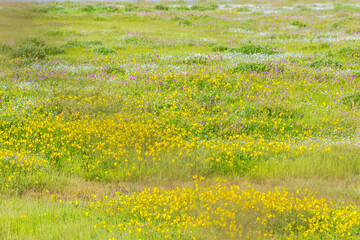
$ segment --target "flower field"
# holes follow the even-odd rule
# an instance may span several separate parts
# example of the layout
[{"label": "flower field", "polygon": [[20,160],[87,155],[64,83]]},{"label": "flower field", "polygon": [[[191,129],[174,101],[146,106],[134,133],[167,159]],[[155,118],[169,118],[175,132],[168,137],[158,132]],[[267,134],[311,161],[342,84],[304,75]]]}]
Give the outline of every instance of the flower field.
[{"label": "flower field", "polygon": [[102,2],[0,3],[0,239],[264,239],[360,239],[360,109],[360,4],[355,1],[313,2],[306,0],[298,2],[265,1],[187,2],[182,1],[160,2]]}]

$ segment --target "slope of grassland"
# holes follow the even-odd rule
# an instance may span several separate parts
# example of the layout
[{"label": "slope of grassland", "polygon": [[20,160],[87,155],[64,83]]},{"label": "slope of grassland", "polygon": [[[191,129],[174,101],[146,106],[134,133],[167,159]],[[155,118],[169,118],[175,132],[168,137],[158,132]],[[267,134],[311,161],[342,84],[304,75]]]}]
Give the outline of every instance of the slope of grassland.
[{"label": "slope of grassland", "polygon": [[68,2],[35,4],[0,3],[0,239],[360,239],[360,177],[359,139],[360,71],[360,5],[355,2],[295,2],[270,1],[259,3],[239,1],[218,3],[202,2],[123,3],[90,3]]}]

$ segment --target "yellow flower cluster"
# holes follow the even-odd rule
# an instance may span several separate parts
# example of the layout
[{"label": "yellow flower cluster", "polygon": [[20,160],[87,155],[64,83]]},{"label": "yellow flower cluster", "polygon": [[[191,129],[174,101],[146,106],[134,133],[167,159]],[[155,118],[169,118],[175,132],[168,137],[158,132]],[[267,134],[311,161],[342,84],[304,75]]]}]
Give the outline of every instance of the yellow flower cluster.
[{"label": "yellow flower cluster", "polygon": [[[105,57],[89,61],[97,72],[84,83],[88,88],[79,89],[72,83],[76,77],[73,73],[57,72],[53,70],[40,67],[37,72],[28,67],[9,69],[3,74],[9,79],[15,81],[38,77],[44,81],[61,81],[63,85],[49,88],[45,85],[36,93],[24,84],[0,92],[0,103],[4,110],[0,124],[1,142],[2,148],[17,152],[26,152],[46,159],[52,167],[66,169],[76,175],[84,176],[88,179],[110,181],[116,179],[127,180],[131,177],[141,177],[149,167],[185,167],[196,173],[235,174],[242,175],[257,168],[258,161],[264,161],[280,156],[295,156],[314,149],[328,149],[327,143],[323,142],[328,136],[345,128],[353,129],[355,126],[348,119],[357,117],[355,110],[344,107],[347,117],[339,117],[336,102],[316,102],[316,109],[310,110],[316,113],[312,115],[304,111],[304,104],[312,98],[318,98],[317,92],[312,90],[316,80],[312,77],[315,73],[305,72],[307,77],[298,82],[292,79],[301,77],[297,71],[290,77],[288,72],[272,72],[275,78],[255,72],[242,74],[219,70],[213,66],[209,69],[197,69],[192,73],[185,73],[162,70],[158,72],[137,70],[125,75],[120,75],[115,71],[123,63],[131,66],[142,63],[139,58]],[[319,73],[325,77],[323,84],[318,86],[318,92],[330,91],[333,97],[339,97],[342,92],[332,91],[345,83],[331,81],[336,73],[324,71]],[[106,70],[110,66],[115,69],[112,73]],[[161,64],[162,59],[157,57],[156,61]],[[322,114],[329,109],[334,109],[327,114]],[[220,60],[208,58],[209,62]],[[76,60],[77,64],[82,64],[82,60]],[[95,90],[99,86],[103,91]]]},{"label": "yellow flower cluster", "polygon": [[[306,192],[289,193],[286,189],[263,192],[218,181],[201,182],[220,176],[251,177],[267,181],[267,177],[317,176],[317,169],[325,169],[319,176],[336,177],[359,173],[356,157],[358,150],[360,106],[359,84],[360,68],[359,62],[360,48],[355,44],[358,39],[358,15],[354,4],[337,4],[331,7],[320,4],[276,4],[243,6],[205,3],[188,6],[168,6],[165,2],[155,6],[149,3],[131,4],[121,7],[110,4],[78,4],[66,3],[22,8],[15,12],[27,16],[41,16],[25,18],[30,24],[41,25],[37,37],[23,38],[19,33],[17,42],[0,43],[0,182],[0,195],[25,194],[30,191],[36,196],[39,192],[54,208],[68,204],[67,200],[77,193],[71,207],[78,210],[79,226],[89,226],[97,234],[93,238],[104,238],[139,239],[307,239],[359,238],[360,212],[357,206],[330,202]],[[95,196],[109,186],[113,187],[120,182],[132,193],[124,194],[112,190],[103,199]],[[19,218],[26,228],[38,225],[40,218],[34,219],[31,212],[21,212]],[[57,221],[72,216],[65,207],[63,212],[44,211],[43,219],[54,215]],[[8,235],[24,233],[10,221],[8,229],[0,226]],[[89,183],[91,192],[69,185],[76,181]],[[142,185],[160,186],[133,193],[130,185]],[[52,30],[45,27],[55,19],[62,20]],[[166,184],[180,186],[164,191]],[[181,34],[171,35],[175,26]],[[336,148],[341,144],[350,149]],[[13,238],[33,238],[19,235]],[[188,183],[192,176],[196,183]],[[132,32],[125,32],[133,25]],[[301,10],[301,16],[294,17]]]},{"label": "yellow flower cluster", "polygon": [[[200,232],[213,231],[214,238],[225,239],[233,239],[256,238],[260,239],[284,236],[288,239],[314,237],[330,238],[335,237],[347,237],[356,239],[353,234],[360,225],[360,210],[354,205],[337,204],[316,198],[306,190],[302,192],[298,191],[294,194],[287,192],[286,189],[262,192],[250,187],[243,189],[235,185],[227,186],[221,183],[213,185],[201,185],[197,184],[193,187],[178,187],[172,190],[161,190],[157,188],[146,189],[131,195],[124,195],[117,193],[118,197],[110,198],[106,197],[102,200],[94,200],[88,205],[89,211],[86,215],[101,213],[104,218],[101,222],[95,224],[95,227],[105,228],[111,231],[127,231],[131,234],[140,237],[155,233],[160,234],[164,238],[182,239],[186,236],[196,238]],[[110,218],[115,216],[118,222],[111,220],[107,223],[105,215]],[[226,236],[217,235],[217,233],[226,233]]]},{"label": "yellow flower cluster", "polygon": [[26,182],[32,182],[36,185],[38,179],[42,173],[48,166],[48,161],[38,156],[35,156],[29,152],[15,152],[10,150],[4,149],[0,149],[0,178],[5,186],[11,188],[18,188],[22,185],[26,184]]}]

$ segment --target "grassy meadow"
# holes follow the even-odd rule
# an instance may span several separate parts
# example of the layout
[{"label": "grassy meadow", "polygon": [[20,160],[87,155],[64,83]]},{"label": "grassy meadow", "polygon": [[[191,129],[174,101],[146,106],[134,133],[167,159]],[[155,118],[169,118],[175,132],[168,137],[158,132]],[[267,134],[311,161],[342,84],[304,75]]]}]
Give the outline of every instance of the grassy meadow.
[{"label": "grassy meadow", "polygon": [[360,239],[360,4],[356,1],[235,1],[219,2],[200,1],[138,2],[78,2],[22,3],[0,2],[0,239],[155,239]]}]

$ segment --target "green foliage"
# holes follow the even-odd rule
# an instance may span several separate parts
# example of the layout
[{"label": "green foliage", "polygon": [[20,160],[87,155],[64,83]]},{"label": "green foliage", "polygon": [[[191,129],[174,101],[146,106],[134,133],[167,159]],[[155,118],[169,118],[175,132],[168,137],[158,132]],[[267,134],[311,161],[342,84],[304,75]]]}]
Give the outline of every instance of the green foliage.
[{"label": "green foliage", "polygon": [[292,23],[292,25],[297,27],[302,28],[306,27],[306,24],[300,21],[296,20],[295,19]]},{"label": "green foliage", "polygon": [[132,4],[128,4],[124,7],[124,11],[127,12],[131,12],[136,11],[140,9],[139,6]]},{"label": "green foliage", "polygon": [[321,42],[323,43],[312,43],[308,45],[306,45],[302,47],[301,48],[301,49],[308,50],[317,50],[330,48],[330,44],[326,42]]},{"label": "green foliage", "polygon": [[108,74],[125,74],[125,70],[121,67],[117,65],[111,64],[113,65],[110,65],[106,66],[105,71]]},{"label": "green foliage", "polygon": [[360,92],[358,91],[355,92],[347,95],[342,98],[342,103],[343,103],[351,107],[360,106]]},{"label": "green foliage", "polygon": [[45,7],[39,7],[37,6],[35,7],[31,10],[35,13],[40,14],[44,14],[48,12],[48,9]]},{"label": "green foliage", "polygon": [[286,107],[280,106],[264,106],[262,107],[249,107],[245,108],[244,115],[244,117],[249,118],[267,117],[268,118],[280,118],[285,119],[298,120],[302,118],[303,114],[299,109],[294,109]]},{"label": "green foliage", "polygon": [[191,26],[192,24],[192,22],[186,19],[181,19],[177,22],[181,25],[186,26]]},{"label": "green foliage", "polygon": [[328,50],[325,52],[326,56],[330,57],[334,57],[335,55],[334,51],[330,50]]},{"label": "green foliage", "polygon": [[[264,8],[260,2],[252,2],[250,7],[231,8],[239,4],[225,6],[224,11],[202,12],[217,9],[204,1],[193,3],[192,12],[173,11],[168,3],[118,3],[114,6],[92,3],[63,2],[61,7],[51,3],[37,8],[42,9],[13,19],[17,22],[15,35],[7,20],[1,25],[3,42],[30,34],[38,34],[39,38],[27,38],[15,44],[0,44],[0,68],[1,149],[12,149],[14,154],[23,151],[26,161],[29,155],[46,160],[49,164],[41,168],[23,170],[24,161],[16,161],[12,153],[4,153],[0,161],[0,193],[25,194],[24,199],[47,199],[62,194],[63,204],[57,199],[48,204],[64,208],[60,215],[56,208],[29,214],[28,209],[8,203],[3,205],[13,206],[17,213],[3,214],[0,236],[6,239],[54,239],[71,228],[74,235],[87,225],[91,231],[68,237],[82,239],[149,239],[179,239],[173,226],[168,227],[170,232],[154,236],[151,229],[145,233],[146,226],[136,226],[143,232],[134,234],[117,226],[119,218],[105,217],[104,211],[82,210],[82,206],[88,202],[97,203],[101,191],[110,196],[123,185],[137,190],[149,184],[166,188],[190,183],[193,175],[209,178],[209,185],[218,175],[235,182],[252,181],[252,177],[261,179],[257,184],[288,184],[289,179],[295,182],[292,189],[314,185],[313,179],[348,180],[355,185],[343,190],[346,195],[351,191],[355,200],[358,194],[357,181],[360,169],[357,145],[353,140],[357,137],[360,96],[358,83],[360,75],[359,47],[356,41],[358,27],[356,12],[345,8],[335,11],[326,8],[319,10],[307,3],[302,6],[290,3],[282,8],[281,3],[269,4],[269,11],[282,9],[277,14],[267,13],[262,16],[252,10]],[[308,227],[302,219],[312,219],[311,214],[294,210],[285,213],[280,211],[276,219],[269,215],[266,225],[275,235],[269,237],[259,233],[261,239],[271,239],[304,238],[296,229],[291,237],[285,229],[288,225]],[[254,223],[257,216],[254,212],[250,222],[242,225],[241,232],[255,231],[264,227]],[[123,220],[143,222],[143,218],[134,218],[129,208]],[[0,12],[2,19],[16,14],[5,6]],[[181,1],[175,9],[188,11],[187,2]],[[54,54],[65,54],[52,57],[53,61],[33,61]],[[216,239],[231,239],[224,233],[233,227],[227,223],[223,236]],[[198,239],[212,239],[212,232],[204,236],[200,233]],[[344,142],[344,149],[334,151],[339,142]],[[334,238],[330,229],[322,239]],[[13,60],[4,58],[11,55],[26,58]],[[209,229],[190,228],[195,234]],[[77,39],[73,37],[78,31],[86,33]],[[344,69],[316,69],[325,66]],[[302,22],[291,19],[298,14]],[[246,239],[246,233],[234,239]],[[81,202],[69,204],[66,199]],[[213,195],[223,204],[223,198]],[[358,224],[353,232],[356,239]],[[40,39],[46,37],[48,46]],[[41,28],[31,28],[41,23]],[[88,180],[89,185],[80,190]],[[245,218],[240,213],[234,217]],[[18,122],[11,119],[18,115]],[[250,234],[249,239],[258,237]],[[61,14],[65,9],[69,14]],[[256,194],[258,200],[263,196]]]},{"label": "green foliage", "polygon": [[335,29],[339,27],[341,24],[339,22],[335,22],[332,26],[332,28],[336,28]]},{"label": "green foliage", "polygon": [[55,37],[58,36],[64,37],[65,36],[69,36],[76,33],[75,32],[75,31],[68,30],[59,28],[57,28],[49,30],[46,34],[49,36]]},{"label": "green foliage", "polygon": [[215,45],[210,49],[215,52],[220,52],[227,51],[229,48],[227,46],[221,45]]},{"label": "green foliage", "polygon": [[94,17],[94,20],[97,21],[105,21],[106,19],[106,17],[99,15],[98,15]]},{"label": "green foliage", "polygon": [[233,72],[238,72],[251,71],[264,72],[269,71],[274,68],[273,67],[272,65],[266,63],[256,62],[249,62],[245,63],[242,63],[236,66],[233,70]]},{"label": "green foliage", "polygon": [[0,53],[5,53],[5,54],[10,52],[12,49],[12,48],[9,44],[5,43],[0,43]]},{"label": "green foliage", "polygon": [[114,6],[105,5],[102,3],[99,3],[95,4],[88,4],[80,8],[80,11],[85,12],[91,13],[95,12],[102,13],[112,13],[118,11],[118,9]]},{"label": "green foliage", "polygon": [[65,45],[67,47],[82,47],[86,48],[94,46],[101,46],[102,44],[102,42],[98,40],[88,40],[82,41],[75,39],[77,40],[72,40],[68,41]]},{"label": "green foliage", "polygon": [[[283,236],[288,234],[287,229],[290,224],[293,224],[297,226],[302,226],[303,230],[307,230],[311,227],[311,223],[306,219],[311,219],[314,217],[314,213],[312,213],[308,211],[296,211],[292,212],[284,212],[280,214],[278,214],[276,218],[275,218],[271,221],[269,221],[269,225],[266,228],[271,231],[278,235],[279,235]],[[297,232],[299,231],[294,231]]]},{"label": "green foliage", "polygon": [[41,13],[43,14],[45,13],[58,12],[65,9],[64,6],[63,6],[58,3],[54,3],[56,4],[42,5],[34,6],[33,11],[37,13]]},{"label": "green foliage", "polygon": [[133,34],[135,35],[131,35],[124,37],[123,41],[125,44],[132,45],[144,45],[148,43],[148,41],[141,35]]},{"label": "green foliage", "polygon": [[19,45],[30,45],[38,47],[42,47],[45,46],[45,42],[42,40],[36,37],[27,37],[23,39],[22,39]]},{"label": "green foliage", "polygon": [[80,11],[86,12],[90,12],[95,11],[95,7],[92,5],[88,4],[86,5],[80,9],[82,10]]},{"label": "green foliage", "polygon": [[189,7],[188,7],[185,5],[181,5],[177,7],[174,9],[181,11],[186,11],[190,10]]},{"label": "green foliage", "polygon": [[61,48],[54,46],[46,46],[45,45],[44,50],[47,55],[53,55],[64,54],[65,52],[65,50]]},{"label": "green foliage", "polygon": [[310,67],[317,68],[327,67],[336,68],[341,68],[342,66],[342,64],[337,60],[333,58],[327,57],[322,57],[317,59],[316,59],[309,64]]},{"label": "green foliage", "polygon": [[105,5],[101,3],[97,3],[96,5],[97,9],[98,12],[103,13],[113,13],[118,11],[118,8],[115,6],[113,6]]},{"label": "green foliage", "polygon": [[22,39],[19,44],[15,48],[10,50],[8,55],[12,58],[20,58],[18,57],[31,58],[43,59],[48,55],[53,55],[62,54],[66,52],[62,49],[58,47],[54,46],[46,46],[44,41],[34,37],[28,37],[23,39]]},{"label": "green foliage", "polygon": [[271,47],[258,45],[251,43],[246,43],[248,44],[243,44],[236,48],[230,48],[229,50],[230,52],[248,54],[260,54],[258,53],[265,54],[274,54],[276,53],[273,49],[269,48]]},{"label": "green foliage", "polygon": [[352,72],[352,75],[355,77],[360,77],[360,70],[356,71],[356,70]]},{"label": "green foliage", "polygon": [[169,10],[169,7],[159,4],[160,5],[155,5],[154,8],[156,10],[160,10],[165,11]]},{"label": "green foliage", "polygon": [[9,53],[10,58],[21,58],[19,57],[28,58],[32,58],[43,59],[46,57],[46,53],[44,50],[45,43],[43,41],[36,38],[24,38],[16,48],[12,49]]},{"label": "green foliage", "polygon": [[249,7],[245,6],[240,7],[234,9],[237,11],[240,12],[249,12],[250,11]]},{"label": "green foliage", "polygon": [[93,50],[94,53],[98,53],[103,55],[107,55],[116,53],[116,51],[111,48],[105,47],[98,47],[94,49]]},{"label": "green foliage", "polygon": [[247,173],[253,169],[256,164],[256,162],[252,157],[247,155],[245,152],[237,151],[234,155],[230,165],[228,159],[229,157],[225,155],[227,154],[220,154],[219,159],[218,161],[214,160],[210,162],[211,167],[210,168],[211,174],[216,174],[224,176],[229,176],[234,175],[239,176],[243,176]]},{"label": "green foliage", "polygon": [[324,42],[322,43],[320,43],[320,48],[330,48],[331,44],[330,46],[330,43]]},{"label": "green foliage", "polygon": [[273,162],[267,165],[265,162],[259,163],[263,166],[259,166],[260,171],[254,172],[257,175],[263,175],[263,177],[276,176],[276,178],[285,178],[289,176],[306,179],[305,178],[343,179],[349,176],[356,176],[360,173],[359,149],[348,143],[344,143],[344,144],[332,146],[331,151],[324,151],[313,150],[308,153],[293,158],[289,161]]},{"label": "green foliage", "polygon": [[125,50],[127,49],[123,46],[115,46],[115,48],[114,46],[115,50]]},{"label": "green foliage", "polygon": [[52,12],[59,11],[64,9],[65,8],[57,3],[55,4],[53,4],[49,6],[45,9],[48,9],[46,10]]},{"label": "green foliage", "polygon": [[211,3],[204,5],[192,5],[190,8],[190,10],[201,11],[212,11],[217,9],[218,7],[218,5]]},{"label": "green foliage", "polygon": [[295,7],[296,11],[307,12],[311,11],[312,10],[308,7],[300,5],[296,6]]},{"label": "green foliage", "polygon": [[205,7],[204,7],[200,5],[192,5],[190,8],[190,10],[192,10],[205,11]]},{"label": "green foliage", "polygon": [[195,57],[191,57],[183,60],[182,63],[187,64],[206,64],[208,63],[208,59],[206,57],[202,56],[193,56]]},{"label": "green foliage", "polygon": [[219,6],[217,4],[213,3],[208,3],[210,4],[205,5],[206,10],[210,11],[214,11],[214,10],[218,9]]},{"label": "green foliage", "polygon": [[195,45],[195,41],[191,39],[192,40],[188,41],[186,45],[190,47],[194,47]]},{"label": "green foliage", "polygon": [[346,57],[351,57],[360,58],[360,47],[351,46],[347,46],[342,48],[338,51],[339,55]]},{"label": "green foliage", "polygon": [[339,11],[354,12],[360,12],[360,7],[355,6],[352,4],[353,5],[347,4],[335,3],[334,6],[333,10],[335,11]]}]

